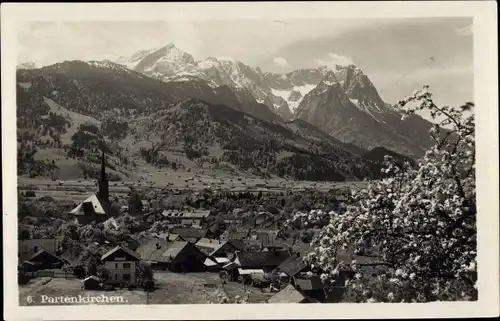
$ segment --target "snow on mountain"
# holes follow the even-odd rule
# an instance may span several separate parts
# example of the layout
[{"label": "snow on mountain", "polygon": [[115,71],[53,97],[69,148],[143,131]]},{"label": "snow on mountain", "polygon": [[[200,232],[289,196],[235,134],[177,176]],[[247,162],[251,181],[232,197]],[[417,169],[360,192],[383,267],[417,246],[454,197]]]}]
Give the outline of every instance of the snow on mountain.
[{"label": "snow on mountain", "polygon": [[36,69],[36,64],[33,62],[26,62],[17,65],[16,68],[18,70],[25,69],[23,70],[32,69]]},{"label": "snow on mountain", "polygon": [[167,82],[190,82],[199,79],[203,80],[212,88],[227,86],[233,91],[238,99],[248,104],[264,104],[273,112],[285,119],[298,117],[297,110],[306,96],[319,86],[319,90],[314,95],[321,95],[328,91],[330,86],[339,86],[340,90],[349,98],[344,105],[349,105],[368,114],[378,122],[384,122],[389,109],[382,100],[370,80],[357,66],[351,65],[347,66],[323,67],[311,69],[299,69],[283,74],[263,72],[257,67],[251,67],[231,57],[209,57],[197,61],[189,54],[170,43],[162,48],[149,50],[142,50],[125,59],[121,58],[116,61],[122,65],[151,77]]},{"label": "snow on mountain", "polygon": [[290,89],[282,90],[271,88],[271,91],[273,95],[283,98],[287,103],[293,114],[298,106],[303,98],[303,97],[317,86],[317,84],[307,84],[300,86],[295,86]]},{"label": "snow on mountain", "polygon": [[123,65],[130,69],[135,69],[135,68],[140,61],[145,57],[151,53],[157,50],[156,47],[155,49],[145,50],[141,50],[135,53],[128,57],[123,57],[125,56],[119,57],[116,61],[116,63]]}]

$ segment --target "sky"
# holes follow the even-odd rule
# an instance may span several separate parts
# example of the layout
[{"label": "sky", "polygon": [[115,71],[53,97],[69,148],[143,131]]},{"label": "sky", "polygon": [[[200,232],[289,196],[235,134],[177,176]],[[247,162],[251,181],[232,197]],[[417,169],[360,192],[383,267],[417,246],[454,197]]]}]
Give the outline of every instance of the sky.
[{"label": "sky", "polygon": [[18,34],[18,63],[34,62],[38,67],[66,60],[113,60],[121,56],[128,56],[141,49],[159,48],[171,42],[198,60],[208,57],[230,57],[266,71],[282,73],[299,68],[313,68],[324,65],[331,66],[335,64],[356,64],[370,78],[385,101],[393,103],[407,96],[428,83],[438,103],[454,105],[473,100],[473,46],[471,18],[405,18],[401,19],[331,19],[257,20],[220,20],[168,23],[164,21],[56,22],[33,22],[23,25]]}]

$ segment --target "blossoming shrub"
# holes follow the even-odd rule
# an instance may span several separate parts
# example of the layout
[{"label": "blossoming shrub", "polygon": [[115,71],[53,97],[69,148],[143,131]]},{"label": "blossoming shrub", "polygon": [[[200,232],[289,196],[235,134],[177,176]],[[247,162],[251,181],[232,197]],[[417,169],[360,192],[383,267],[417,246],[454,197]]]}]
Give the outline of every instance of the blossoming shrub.
[{"label": "blossoming shrub", "polygon": [[[216,296],[217,300],[218,301],[214,303],[221,304],[244,304],[248,303],[248,297],[250,293],[251,292],[247,291],[245,296],[243,297],[242,297],[238,295],[231,299],[223,290],[218,290]],[[212,303],[214,302],[209,302]]]},{"label": "blossoming shrub", "polygon": [[[356,274],[347,284],[345,300],[355,302],[424,302],[440,300],[477,300],[476,243],[476,216],[474,115],[466,115],[473,106],[470,102],[460,109],[436,106],[426,85],[422,90],[416,91],[414,95],[399,103],[407,118],[418,110],[428,109],[431,116],[445,118],[440,124],[432,127],[430,134],[436,143],[415,166],[386,157],[385,179],[373,182],[365,189],[352,193],[353,202],[341,213],[314,211],[307,213],[297,213],[289,223],[306,227],[323,226],[311,244],[313,250],[306,258],[310,263],[326,272],[321,278],[325,280],[333,280],[343,268],[348,268]],[[354,258],[348,262],[340,262],[337,258],[340,251],[352,251]],[[373,255],[372,261],[355,262],[355,255]],[[382,271],[375,274],[366,272],[368,266],[377,266]]]}]

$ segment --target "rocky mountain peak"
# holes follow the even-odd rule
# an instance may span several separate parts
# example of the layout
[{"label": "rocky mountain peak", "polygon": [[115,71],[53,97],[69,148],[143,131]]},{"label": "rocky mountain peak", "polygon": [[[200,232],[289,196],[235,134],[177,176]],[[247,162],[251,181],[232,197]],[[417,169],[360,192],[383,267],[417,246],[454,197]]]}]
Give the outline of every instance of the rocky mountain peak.
[{"label": "rocky mountain peak", "polygon": [[34,69],[36,68],[36,64],[33,62],[23,62],[25,63],[21,63],[16,66],[16,69],[20,70],[23,69]]}]

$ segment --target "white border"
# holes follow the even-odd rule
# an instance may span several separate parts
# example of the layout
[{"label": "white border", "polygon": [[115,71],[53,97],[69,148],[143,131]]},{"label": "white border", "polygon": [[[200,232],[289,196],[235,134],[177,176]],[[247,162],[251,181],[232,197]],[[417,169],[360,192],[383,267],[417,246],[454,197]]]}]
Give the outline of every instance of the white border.
[{"label": "white border", "polygon": [[[4,264],[4,303],[6,320],[17,319],[85,320],[100,319],[170,319],[175,320],[226,319],[388,318],[417,317],[470,317],[499,315],[499,272],[498,143],[498,101],[497,28],[496,1],[425,1],[375,2],[322,2],[254,3],[167,3],[33,4],[2,4],[1,13],[2,95],[2,133]],[[478,248],[479,300],[475,302],[465,302],[414,304],[363,304],[362,308],[354,304],[293,304],[281,305],[259,304],[235,305],[177,305],[89,306],[19,307],[16,277],[17,225],[17,199],[15,100],[15,37],[16,23],[22,21],[86,20],[121,21],[239,19],[353,18],[456,17],[473,17],[475,81],[474,80],[477,127],[477,189],[479,214],[478,223]]]}]

